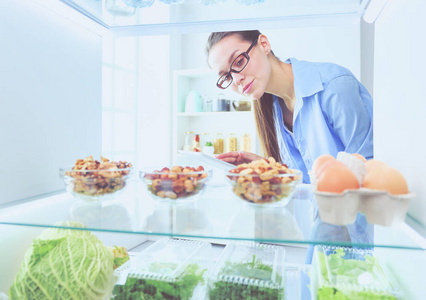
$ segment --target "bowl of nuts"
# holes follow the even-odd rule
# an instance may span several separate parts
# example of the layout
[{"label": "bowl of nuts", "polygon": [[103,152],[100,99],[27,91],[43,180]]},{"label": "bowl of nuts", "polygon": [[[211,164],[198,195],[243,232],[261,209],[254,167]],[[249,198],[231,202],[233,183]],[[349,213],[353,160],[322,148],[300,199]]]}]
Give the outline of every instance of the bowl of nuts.
[{"label": "bowl of nuts", "polygon": [[144,170],[140,171],[140,177],[145,184],[149,193],[154,200],[167,203],[177,204],[181,204],[196,201],[204,190],[207,182],[212,177],[212,170],[204,170],[204,166],[192,167],[173,166],[172,168],[166,167],[152,171]]},{"label": "bowl of nuts", "polygon": [[302,182],[302,173],[300,170],[290,169],[284,164],[277,162],[271,156],[270,158],[253,161],[247,164],[242,164],[226,173],[227,178],[231,185],[233,193],[239,198],[254,206],[280,206],[288,204],[294,193],[298,184]]},{"label": "bowl of nuts", "polygon": [[127,180],[131,177],[133,170],[132,164],[123,161],[115,162],[105,158],[101,156],[101,161],[94,160],[92,156],[90,156],[83,159],[77,159],[75,165],[60,168],[60,176],[65,182],[67,191],[78,199],[90,201],[107,200],[111,200],[124,191],[127,184]]}]

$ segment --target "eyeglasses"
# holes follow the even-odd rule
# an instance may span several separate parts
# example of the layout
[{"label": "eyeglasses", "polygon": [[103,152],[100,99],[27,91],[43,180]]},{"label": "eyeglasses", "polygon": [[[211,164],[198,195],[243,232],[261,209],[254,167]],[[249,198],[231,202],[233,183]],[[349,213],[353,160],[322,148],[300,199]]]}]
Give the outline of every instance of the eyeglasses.
[{"label": "eyeglasses", "polygon": [[247,50],[247,51],[242,53],[235,58],[231,64],[228,72],[221,76],[218,80],[216,84],[219,88],[224,89],[228,88],[232,83],[233,82],[233,78],[231,73],[239,73],[243,71],[243,70],[247,65],[250,59],[250,58],[248,54],[253,47],[257,44],[257,38],[250,46]]}]

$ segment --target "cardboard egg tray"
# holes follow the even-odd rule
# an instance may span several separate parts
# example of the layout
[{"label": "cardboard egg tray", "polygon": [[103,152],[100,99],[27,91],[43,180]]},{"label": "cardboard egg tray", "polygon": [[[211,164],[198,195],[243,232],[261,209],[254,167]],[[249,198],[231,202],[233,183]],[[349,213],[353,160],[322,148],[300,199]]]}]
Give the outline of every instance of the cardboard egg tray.
[{"label": "cardboard egg tray", "polygon": [[347,190],[340,194],[315,191],[315,197],[317,201],[319,213],[322,221],[328,223],[336,225],[345,225],[355,223],[357,212],[365,214],[367,221],[372,224],[387,226],[397,226],[405,221],[406,214],[408,210],[410,201],[416,194],[411,193],[400,195],[392,195],[385,191],[381,191],[362,188],[355,190]]}]

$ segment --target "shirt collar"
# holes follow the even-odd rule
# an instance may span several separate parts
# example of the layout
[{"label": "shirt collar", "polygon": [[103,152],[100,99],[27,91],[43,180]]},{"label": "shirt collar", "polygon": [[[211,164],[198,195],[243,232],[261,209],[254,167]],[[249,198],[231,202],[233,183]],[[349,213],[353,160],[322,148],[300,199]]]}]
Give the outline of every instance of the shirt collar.
[{"label": "shirt collar", "polygon": [[304,61],[300,61],[294,58],[289,58],[284,62],[292,64],[292,68],[294,79],[294,85],[296,94],[303,98],[311,96],[324,89],[322,81],[321,76],[317,68],[313,64]]}]

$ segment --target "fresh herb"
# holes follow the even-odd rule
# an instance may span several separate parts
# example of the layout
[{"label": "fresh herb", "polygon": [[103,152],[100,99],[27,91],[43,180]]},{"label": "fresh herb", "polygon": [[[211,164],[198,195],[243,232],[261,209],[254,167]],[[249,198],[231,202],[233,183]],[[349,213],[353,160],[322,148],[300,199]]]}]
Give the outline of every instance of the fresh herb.
[{"label": "fresh herb", "polygon": [[[377,261],[373,256],[366,255],[363,260],[359,259],[344,259],[345,253],[344,249],[338,248],[334,253],[327,255],[320,251],[317,254],[318,263],[320,267],[321,278],[319,287],[317,293],[317,299],[334,299],[338,300],[349,299],[357,299],[392,300],[397,298],[388,291],[391,287],[389,282]],[[358,290],[352,286],[354,286],[364,286]],[[370,289],[364,287],[373,287]]]},{"label": "fresh herb", "polygon": [[[169,282],[152,279],[147,279],[128,277],[125,285],[116,285],[113,292],[114,296],[114,299],[121,299],[125,300],[130,299],[144,299],[148,300],[159,299],[170,299],[174,300],[183,299],[190,299],[196,286],[204,281],[203,276],[205,269],[202,270],[197,264],[190,264],[176,281]],[[167,263],[153,263],[149,269],[151,272],[168,273],[167,270],[172,270],[176,268],[177,264]]]},{"label": "fresh herb", "polygon": [[[272,281],[273,274],[273,270],[270,266],[265,264],[260,259],[256,259],[254,254],[252,260],[244,263],[234,263],[226,262],[224,266],[218,274],[218,280],[209,287],[209,299],[240,299],[255,300],[284,299],[284,288],[280,285],[281,281],[281,277],[276,274],[276,280],[277,284]],[[260,280],[257,284],[254,280]]]},{"label": "fresh herb", "polygon": [[206,146],[212,146],[214,145],[210,142],[206,142],[205,145]]}]

